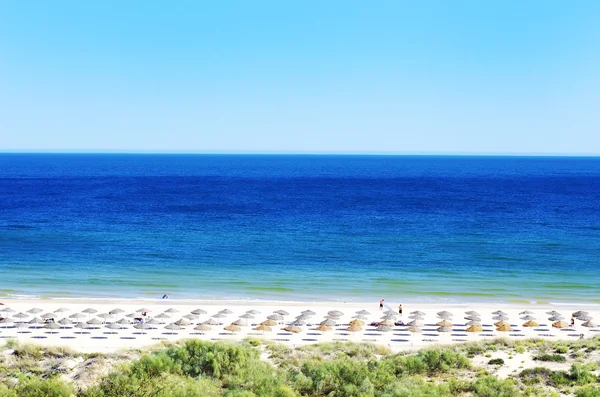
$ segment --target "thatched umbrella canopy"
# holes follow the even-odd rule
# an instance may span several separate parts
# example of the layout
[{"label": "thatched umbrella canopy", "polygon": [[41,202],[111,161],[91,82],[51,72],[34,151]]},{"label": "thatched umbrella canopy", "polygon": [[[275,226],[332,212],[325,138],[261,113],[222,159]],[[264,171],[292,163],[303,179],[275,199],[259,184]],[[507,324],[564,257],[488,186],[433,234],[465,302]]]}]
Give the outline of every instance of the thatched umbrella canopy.
[{"label": "thatched umbrella canopy", "polygon": [[110,317],[112,317],[112,315],[108,313],[101,313],[96,316],[105,320]]},{"label": "thatched umbrella canopy", "polygon": [[439,311],[441,312],[437,312],[437,316],[442,318],[447,317],[451,317],[454,315],[450,312],[446,311]]},{"label": "thatched umbrella canopy", "polygon": [[382,320],[390,320],[394,321],[396,320],[398,316],[394,315],[385,315],[379,318]]},{"label": "thatched umbrella canopy", "polygon": [[370,315],[371,313],[365,310],[359,310],[361,311],[357,311],[356,314],[361,315]]},{"label": "thatched umbrella canopy", "polygon": [[231,323],[234,325],[241,326],[246,326],[248,325],[246,320],[242,319],[238,319]]},{"label": "thatched umbrella canopy", "polygon": [[55,314],[53,313],[46,313],[40,316],[43,319],[47,319],[54,318],[55,316]]},{"label": "thatched umbrella canopy", "polygon": [[334,311],[330,311],[327,313],[328,315],[340,317],[344,315],[344,313],[338,310],[332,310]]},{"label": "thatched umbrella canopy", "polygon": [[224,330],[229,331],[233,333],[235,332],[239,332],[241,331],[241,327],[237,325],[233,324],[231,324],[225,327],[224,326]]},{"label": "thatched umbrella canopy", "polygon": [[385,320],[378,323],[378,326],[382,326],[393,327],[395,325],[394,322],[393,322],[389,320]]},{"label": "thatched umbrella canopy", "polygon": [[558,312],[554,310],[550,311],[545,313],[548,315],[551,316],[561,316],[561,313]]},{"label": "thatched umbrella canopy", "polygon": [[334,326],[338,323],[335,321],[330,319],[326,319],[319,324],[322,325],[326,325],[332,327],[330,326]]},{"label": "thatched umbrella canopy", "polygon": [[482,316],[476,311],[474,311],[470,310],[472,311],[466,311],[465,314],[467,314],[469,316]]},{"label": "thatched umbrella canopy", "polygon": [[424,316],[427,314],[421,311],[413,311],[409,313],[411,314],[409,315],[413,315]]},{"label": "thatched umbrella canopy", "polygon": [[45,324],[44,328],[56,330],[54,329],[60,329],[61,327],[61,325],[57,323],[52,322]]},{"label": "thatched umbrella canopy", "polygon": [[577,318],[577,319],[581,321],[587,321],[592,320],[592,317],[591,317],[587,315],[583,315]]},{"label": "thatched umbrella canopy", "polygon": [[183,328],[181,326],[174,323],[171,323],[164,327],[164,328],[168,330],[182,330]]},{"label": "thatched umbrella canopy", "polygon": [[323,317],[326,319],[339,320],[340,320],[340,316],[326,315]]},{"label": "thatched umbrella canopy", "polygon": [[54,313],[63,313],[71,310],[67,308],[62,307],[64,308],[60,308],[54,311]]},{"label": "thatched umbrella canopy", "polygon": [[120,308],[116,308],[114,309],[110,311],[109,310],[109,314],[113,315],[117,315],[125,312],[126,311]]},{"label": "thatched umbrella canopy", "polygon": [[327,332],[332,331],[332,328],[330,326],[323,324],[316,327],[316,331],[317,330],[321,332]]},{"label": "thatched umbrella canopy", "polygon": [[386,325],[382,325],[380,322],[380,326],[379,324],[376,329],[379,332],[387,332],[392,331],[392,328]]},{"label": "thatched umbrella canopy", "polygon": [[88,314],[89,315],[94,314],[98,312],[98,310],[92,308],[88,308],[83,310],[82,309],[82,313]]},{"label": "thatched umbrella canopy", "polygon": [[118,324],[123,325],[128,325],[132,322],[131,321],[125,318],[123,318],[115,322]]},{"label": "thatched umbrella canopy", "polygon": [[177,325],[182,326],[186,326],[190,325],[190,321],[188,319],[184,318],[181,318],[174,323]]},{"label": "thatched umbrella canopy", "polygon": [[11,316],[14,318],[22,319],[28,317],[30,317],[30,314],[28,314],[20,312],[13,315]]},{"label": "thatched umbrella canopy", "polygon": [[596,328],[598,326],[597,323],[594,322],[590,320],[588,320],[580,325],[590,328]]},{"label": "thatched umbrella canopy", "polygon": [[203,322],[203,324],[208,325],[218,325],[221,323],[217,321],[211,318],[212,319],[209,319]]},{"label": "thatched umbrella canopy", "polygon": [[122,328],[123,327],[119,324],[114,323],[110,323],[110,324],[105,325],[106,328],[114,330],[118,330]]},{"label": "thatched umbrella canopy", "polygon": [[478,332],[482,332],[483,330],[482,326],[480,325],[474,324],[467,328],[466,327],[466,332],[476,333]]},{"label": "thatched umbrella canopy", "polygon": [[442,327],[447,327],[452,328],[453,326],[452,322],[451,322],[447,320],[443,320],[441,321],[436,323],[437,326]]},{"label": "thatched umbrella canopy", "polygon": [[225,314],[221,313],[218,313],[211,316],[213,318],[217,318],[219,319],[227,317]]},{"label": "thatched umbrella canopy", "polygon": [[422,327],[424,325],[423,321],[419,320],[412,320],[407,323],[408,326],[415,326]]},{"label": "thatched umbrella canopy", "polygon": [[578,318],[582,316],[585,316],[589,315],[589,312],[585,311],[577,311],[572,314],[573,317]]},{"label": "thatched umbrella canopy", "polygon": [[285,318],[281,315],[279,314],[270,314],[272,315],[267,316],[267,320],[268,319],[276,321],[281,321]]},{"label": "thatched umbrella canopy", "polygon": [[366,322],[356,319],[349,322],[350,325],[356,325],[360,327],[364,326]]},{"label": "thatched umbrella canopy", "polygon": [[477,316],[467,316],[463,318],[470,321],[482,322],[481,321],[481,317]]},{"label": "thatched umbrella canopy", "polygon": [[522,317],[521,316],[521,320],[528,321],[535,321],[536,319],[536,318],[530,315],[526,315]]},{"label": "thatched umbrella canopy", "polygon": [[303,314],[310,315],[312,316],[317,314],[314,311],[310,310],[306,310],[301,312]]},{"label": "thatched umbrella canopy", "polygon": [[509,317],[505,315],[497,315],[491,318],[494,320],[497,321],[505,321],[509,320]]},{"label": "thatched umbrella canopy", "polygon": [[191,310],[191,314],[199,315],[203,315],[208,313],[204,310],[202,309],[196,309],[192,311]]},{"label": "thatched umbrella canopy", "polygon": [[226,315],[229,315],[233,313],[231,310],[227,309],[222,309],[224,310],[222,310],[218,312]]},{"label": "thatched umbrella canopy", "polygon": [[303,319],[296,319],[289,323],[289,325],[298,325],[296,326],[306,325],[307,323],[307,321]]},{"label": "thatched umbrella canopy", "polygon": [[285,331],[294,333],[298,333],[302,332],[302,330],[301,328],[297,326],[292,325],[284,328]]},{"label": "thatched umbrella canopy", "polygon": [[87,321],[86,324],[91,325],[100,325],[104,322],[96,318],[94,318]]},{"label": "thatched umbrella canopy", "polygon": [[548,320],[553,322],[557,321],[564,320],[564,317],[563,316],[555,315],[550,317],[549,316]]},{"label": "thatched umbrella canopy", "polygon": [[504,332],[511,331],[513,330],[511,326],[510,325],[505,323],[500,326],[498,326],[496,330],[499,331]]},{"label": "thatched umbrella canopy", "polygon": [[246,312],[247,314],[256,315],[261,314],[261,312],[257,310],[253,309],[251,310],[250,310]]},{"label": "thatched umbrella canopy", "polygon": [[43,312],[43,310],[39,308],[33,308],[29,310],[28,309],[27,313],[34,314],[38,314],[42,312]]},{"label": "thatched umbrella canopy", "polygon": [[191,314],[192,313],[188,314],[187,314],[182,317],[185,318],[191,321],[191,320],[195,320],[199,318],[199,315]]},{"label": "thatched umbrella canopy", "polygon": [[27,322],[29,323],[27,324],[34,325],[43,323],[45,322],[41,319],[37,317],[35,317]]},{"label": "thatched umbrella canopy", "polygon": [[472,320],[471,320],[467,322],[466,321],[465,325],[468,326],[478,325],[481,326],[481,322],[480,321]]},{"label": "thatched umbrella canopy", "polygon": [[68,325],[73,324],[73,321],[71,319],[67,318],[64,318],[58,321],[58,323],[62,325]]},{"label": "thatched umbrella canopy", "polygon": [[261,325],[272,327],[272,326],[276,326],[278,323],[276,321],[269,319],[267,320],[262,322]]},{"label": "thatched umbrella canopy", "polygon": [[538,327],[539,325],[540,324],[533,320],[529,320],[523,324],[523,327]]},{"label": "thatched umbrella canopy", "polygon": [[169,319],[172,317],[170,316],[169,315],[165,313],[162,313],[158,315],[153,318],[160,319]]},{"label": "thatched umbrella canopy", "polygon": [[445,332],[443,333],[451,332],[452,330],[452,328],[447,326],[441,326],[437,328],[437,331],[440,332]]},{"label": "thatched umbrella canopy", "polygon": [[89,317],[82,313],[75,313],[71,315],[68,317],[77,320],[79,319]]},{"label": "thatched umbrella canopy", "polygon": [[525,315],[533,315],[534,313],[528,310],[526,310],[524,311],[519,313],[520,316]]},{"label": "thatched umbrella canopy", "polygon": [[171,314],[177,313],[180,311],[174,308],[170,308],[166,310],[165,309],[164,313]]},{"label": "thatched umbrella canopy", "polygon": [[153,325],[157,325],[164,324],[163,322],[157,319],[154,318],[147,321],[146,320],[146,324]]},{"label": "thatched umbrella canopy", "polygon": [[135,311],[138,313],[145,313],[150,312],[153,310],[146,308],[142,308]]},{"label": "thatched umbrella canopy", "polygon": [[357,332],[361,332],[362,330],[362,328],[360,326],[356,325],[352,325],[347,328],[346,327],[346,331],[353,332],[353,333]]},{"label": "thatched umbrella canopy", "polygon": [[194,326],[194,330],[199,331],[208,331],[212,329],[212,327],[206,324],[200,324],[195,327]]},{"label": "thatched umbrella canopy", "polygon": [[559,328],[557,329],[568,328],[569,326],[570,325],[566,322],[562,320],[561,320],[554,322],[552,325],[553,328]]},{"label": "thatched umbrella canopy", "polygon": [[422,332],[422,329],[419,327],[412,325],[414,326],[410,326],[406,327],[406,331],[408,331],[414,333],[418,333]]},{"label": "thatched umbrella canopy", "polygon": [[278,314],[282,316],[288,316],[290,313],[284,310],[278,310],[273,312],[276,314]]},{"label": "thatched umbrella canopy", "polygon": [[257,331],[268,332],[272,332],[272,328],[270,326],[262,325],[262,324],[253,329]]},{"label": "thatched umbrella canopy", "polygon": [[505,325],[509,325],[509,326],[511,325],[507,322],[503,320],[499,321],[493,324],[497,327],[501,327]]},{"label": "thatched umbrella canopy", "polygon": [[506,313],[501,310],[498,310],[491,313],[494,315],[505,315],[506,317],[507,313]]},{"label": "thatched umbrella canopy", "polygon": [[354,319],[363,320],[367,320],[368,318],[367,316],[363,315],[356,315],[351,317]]},{"label": "thatched umbrella canopy", "polygon": [[138,314],[136,313],[130,313],[126,315],[125,316],[125,317],[130,318],[134,318],[138,316]]}]

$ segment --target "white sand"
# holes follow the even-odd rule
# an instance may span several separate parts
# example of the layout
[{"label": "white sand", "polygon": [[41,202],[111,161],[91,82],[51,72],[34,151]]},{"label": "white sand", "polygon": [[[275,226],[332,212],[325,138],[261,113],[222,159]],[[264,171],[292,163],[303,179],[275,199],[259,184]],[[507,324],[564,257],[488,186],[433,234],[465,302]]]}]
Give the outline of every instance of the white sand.
[{"label": "white sand", "polygon": [[[6,324],[0,324],[0,338],[13,338],[26,343],[67,346],[82,352],[112,352],[129,348],[141,348],[155,344],[162,340],[197,338],[207,340],[239,340],[250,336],[272,340],[292,346],[336,340],[345,340],[359,342],[371,342],[388,346],[394,351],[414,349],[430,345],[476,341],[498,337],[521,338],[539,337],[553,340],[566,339],[578,339],[582,333],[585,338],[600,335],[600,329],[589,329],[581,326],[581,321],[576,321],[575,329],[561,330],[552,328],[546,312],[552,310],[559,311],[569,323],[571,313],[578,310],[588,311],[593,318],[600,319],[600,306],[577,306],[462,304],[443,305],[439,304],[404,305],[404,315],[399,319],[408,323],[410,311],[420,310],[426,313],[422,334],[412,334],[401,327],[394,327],[392,332],[378,333],[373,327],[365,326],[363,332],[353,333],[344,330],[356,311],[365,310],[371,312],[366,322],[377,321],[382,315],[377,302],[365,303],[322,303],[230,301],[126,300],[20,300],[6,299],[0,307],[0,316],[13,318],[14,314],[36,308],[44,310],[35,317],[62,308],[69,310],[54,317],[56,321],[90,307],[99,311],[95,314],[106,313],[115,308],[121,308],[126,312],[106,320],[112,322],[142,308],[148,308],[150,317],[154,317],[170,308],[178,310],[165,324],[141,332],[130,325],[116,333],[100,324],[99,329],[83,330],[76,328],[54,330],[29,328],[5,328]],[[273,332],[255,332],[252,325],[264,321],[269,314],[280,308],[290,313],[282,325],[273,327]],[[303,311],[308,309],[316,312],[310,322],[314,325],[303,325],[301,334],[293,334],[283,331],[283,327]],[[464,333],[464,311],[475,310],[481,314],[485,332],[480,334]],[[207,311],[188,326],[172,335],[163,327],[198,308]],[[234,312],[221,320],[224,324],[202,334],[193,330],[194,325],[209,319],[219,311],[226,308]],[[333,332],[322,333],[314,330],[329,310],[343,311],[339,326],[335,326]],[[236,320],[250,309],[262,312],[248,321],[249,326],[242,326],[242,331],[235,334],[229,333],[222,328]],[[434,324],[439,320],[435,314],[442,309],[453,313],[453,333],[438,333]],[[502,310],[508,314],[509,322],[518,331],[508,332],[498,332],[493,325],[492,314],[496,310]],[[517,313],[530,310],[541,326],[534,329],[520,327],[524,322]],[[11,308],[16,312],[2,312],[6,308]],[[86,321],[97,316],[92,315],[81,320]],[[34,315],[29,315],[24,321],[32,319]],[[398,311],[396,304],[391,308]]]}]

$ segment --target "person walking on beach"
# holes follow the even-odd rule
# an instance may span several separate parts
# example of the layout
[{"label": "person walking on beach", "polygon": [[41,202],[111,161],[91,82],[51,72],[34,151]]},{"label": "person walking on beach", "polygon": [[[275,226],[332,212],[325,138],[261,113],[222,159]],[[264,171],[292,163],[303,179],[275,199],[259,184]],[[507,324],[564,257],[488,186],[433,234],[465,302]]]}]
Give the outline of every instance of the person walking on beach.
[{"label": "person walking on beach", "polygon": [[402,309],[402,304],[399,304],[398,311],[399,315],[402,316],[403,308]]},{"label": "person walking on beach", "polygon": [[379,307],[380,311],[382,311],[384,306],[384,299],[381,299],[379,303]]},{"label": "person walking on beach", "polygon": [[571,320],[570,327],[573,328],[575,328],[575,319],[573,315],[571,318]]},{"label": "person walking on beach", "polygon": [[168,293],[165,293],[162,297],[162,299],[168,299],[169,298]]}]

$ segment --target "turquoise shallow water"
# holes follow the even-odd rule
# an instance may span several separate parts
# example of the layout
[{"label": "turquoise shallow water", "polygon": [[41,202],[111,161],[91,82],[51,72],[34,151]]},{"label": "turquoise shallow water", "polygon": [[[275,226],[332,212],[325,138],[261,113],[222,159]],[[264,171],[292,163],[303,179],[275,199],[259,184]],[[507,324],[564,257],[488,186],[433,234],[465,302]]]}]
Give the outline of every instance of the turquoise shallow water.
[{"label": "turquoise shallow water", "polygon": [[155,298],[168,291],[173,298],[324,300],[390,300],[430,302],[469,301],[600,303],[598,294],[600,251],[600,158],[301,156],[81,155],[32,155],[0,154],[0,296]]}]

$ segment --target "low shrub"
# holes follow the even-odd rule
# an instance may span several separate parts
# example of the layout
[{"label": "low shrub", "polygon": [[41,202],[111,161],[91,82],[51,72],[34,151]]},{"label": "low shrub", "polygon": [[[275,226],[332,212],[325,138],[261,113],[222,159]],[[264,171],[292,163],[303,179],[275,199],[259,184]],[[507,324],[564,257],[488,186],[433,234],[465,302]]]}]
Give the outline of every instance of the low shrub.
[{"label": "low shrub", "polygon": [[488,376],[477,379],[473,385],[472,390],[475,396],[482,397],[513,397],[519,395],[520,391],[515,382],[509,379],[502,380],[495,377]]},{"label": "low shrub", "polygon": [[504,365],[504,360],[501,358],[496,358],[488,361],[488,364],[491,365]]},{"label": "low shrub", "polygon": [[541,354],[539,355],[534,357],[534,360],[540,361],[551,362],[566,362],[566,357],[560,354]]}]

